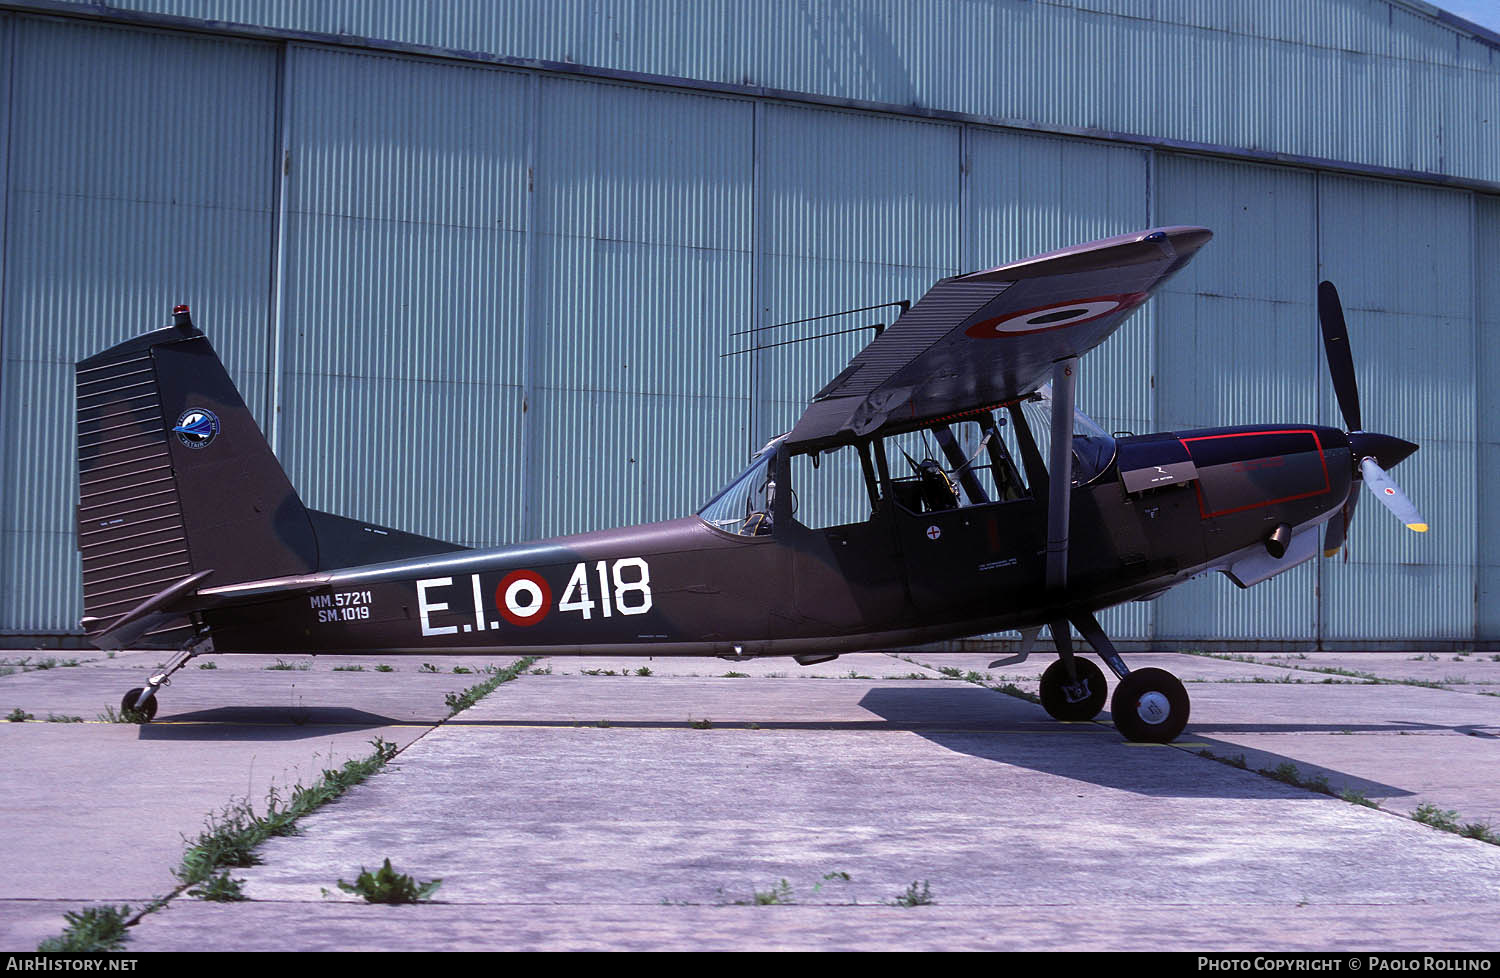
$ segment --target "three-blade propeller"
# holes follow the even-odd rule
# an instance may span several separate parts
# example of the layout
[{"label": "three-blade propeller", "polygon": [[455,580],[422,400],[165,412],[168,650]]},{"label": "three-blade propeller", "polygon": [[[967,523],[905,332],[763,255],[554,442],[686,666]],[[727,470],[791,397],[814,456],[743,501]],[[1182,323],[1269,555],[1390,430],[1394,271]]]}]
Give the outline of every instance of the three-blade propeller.
[{"label": "three-blade propeller", "polygon": [[[1331,282],[1323,281],[1318,288],[1318,310],[1327,361],[1335,393],[1349,436],[1352,456],[1357,466],[1357,475],[1377,499],[1410,529],[1424,533],[1428,528],[1425,519],[1387,471],[1418,449],[1417,445],[1391,436],[1363,430],[1358,391],[1343,310],[1337,291]],[[1357,493],[1351,493],[1340,515],[1328,522],[1324,553],[1332,557],[1345,543],[1358,499]]]}]

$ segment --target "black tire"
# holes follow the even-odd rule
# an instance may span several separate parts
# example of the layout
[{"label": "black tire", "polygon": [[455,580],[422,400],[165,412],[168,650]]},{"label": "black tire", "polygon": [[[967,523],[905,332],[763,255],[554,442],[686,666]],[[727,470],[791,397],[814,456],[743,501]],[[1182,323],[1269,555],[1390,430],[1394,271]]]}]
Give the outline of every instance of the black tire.
[{"label": "black tire", "polygon": [[1158,668],[1144,668],[1129,673],[1116,687],[1110,707],[1117,728],[1127,740],[1149,743],[1169,743],[1181,733],[1188,721],[1190,709],[1189,697],[1182,683],[1172,674]]},{"label": "black tire", "polygon": [[144,691],[144,687],[138,687],[130,690],[123,697],[121,703],[121,713],[124,717],[133,715],[143,717],[145,723],[153,720],[157,712],[158,704],[155,695],[141,708],[137,709],[135,705],[139,697]]},{"label": "black tire", "polygon": [[1040,699],[1044,708],[1054,719],[1071,722],[1088,721],[1097,716],[1104,707],[1108,693],[1105,677],[1100,667],[1076,655],[1073,659],[1080,685],[1084,687],[1086,694],[1080,699],[1069,699],[1068,676],[1064,663],[1060,659],[1045,670],[1041,678]]}]

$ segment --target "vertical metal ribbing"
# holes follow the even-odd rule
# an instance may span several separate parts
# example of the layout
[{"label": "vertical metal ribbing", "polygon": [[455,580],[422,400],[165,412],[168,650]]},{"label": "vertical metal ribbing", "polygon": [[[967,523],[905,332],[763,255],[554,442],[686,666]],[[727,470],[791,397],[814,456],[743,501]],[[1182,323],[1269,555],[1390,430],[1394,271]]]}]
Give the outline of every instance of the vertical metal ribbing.
[{"label": "vertical metal ribbing", "polygon": [[[541,83],[539,74],[532,72],[526,78],[526,136],[525,179],[522,286],[526,295],[522,308],[521,457],[515,461],[523,467],[520,483],[524,488],[519,503],[522,513],[520,524],[522,539],[532,539],[539,535],[542,512],[538,504],[542,487],[540,479],[544,466],[534,465],[531,460],[537,458],[545,439],[542,413],[536,401],[538,379],[541,374],[546,341],[537,311],[542,301],[540,278],[538,272],[536,230],[536,189],[538,185],[538,134],[541,112]],[[545,185],[550,187],[552,178],[549,173]]]},{"label": "vertical metal ribbing", "polygon": [[[1313,182],[1313,246],[1315,259],[1313,275],[1309,294],[1314,295],[1323,276],[1322,233],[1322,217],[1321,210],[1323,183],[1321,175],[1315,175]],[[1313,624],[1314,647],[1317,652],[1322,650],[1326,631],[1325,616],[1324,558],[1318,557],[1313,560],[1314,585]],[[1325,360],[1314,373],[1314,383],[1315,405],[1324,404],[1324,383],[1328,368]],[[1320,358],[1325,356],[1320,344],[1318,351]],[[1359,486],[1352,486],[1352,491],[1359,492]],[[1348,546],[1347,536],[1344,545]],[[1321,543],[1318,550],[1321,555]]]},{"label": "vertical metal ribbing", "polygon": [[[765,129],[765,103],[758,100],[754,103],[752,117],[751,216],[751,234],[752,244],[749,318],[745,328],[755,328],[763,325],[765,279],[765,198],[762,174],[762,154]],[[747,458],[757,450],[770,434],[761,430],[769,413],[762,400],[766,393],[763,375],[766,353],[759,352],[748,355],[749,382],[748,393],[749,423],[747,427],[750,442],[746,447]]]},{"label": "vertical metal ribbing", "polygon": [[289,139],[292,85],[290,75],[293,53],[291,44],[282,44],[277,52],[275,109],[272,166],[272,212],[274,224],[271,236],[271,274],[267,336],[267,368],[268,372],[265,434],[272,453],[278,455],[281,432],[283,357],[286,299],[285,294],[288,231],[287,225],[292,159]]},{"label": "vertical metal ribbing", "polygon": [[[1160,331],[1163,323],[1155,302],[1142,312],[1150,317],[1145,362],[1148,373],[1149,393],[1145,403],[1150,413],[1147,430],[1156,431],[1159,426],[1161,416],[1159,386],[1156,382],[1159,372]],[[1154,149],[1144,149],[1146,181],[1144,203],[1146,227],[1160,227],[1158,180],[1158,152]],[[1142,634],[1150,648],[1155,648],[1158,636],[1158,615],[1155,602],[1144,602],[1145,622]]]},{"label": "vertical metal ribbing", "polygon": [[[1484,471],[1482,421],[1485,398],[1485,377],[1480,362],[1483,345],[1480,338],[1480,236],[1478,194],[1472,191],[1468,193],[1469,203],[1469,233],[1471,244],[1470,294],[1470,321],[1472,325],[1472,341],[1470,363],[1472,374],[1471,384],[1474,392],[1472,421],[1474,461],[1474,471],[1482,475]],[[1476,538],[1479,542],[1474,551],[1473,600],[1471,614],[1471,636],[1476,643],[1481,639],[1481,630],[1479,606],[1483,561],[1481,552],[1483,537],[1477,532],[1479,520],[1476,520]]]},{"label": "vertical metal ribbing", "polygon": [[958,272],[962,274],[973,270],[973,249],[969,239],[972,228],[969,218],[970,202],[970,126],[961,124],[959,131],[958,179],[959,199],[957,218],[957,238]]},{"label": "vertical metal ribbing", "polygon": [[[0,16],[0,50],[4,55],[0,62],[6,69],[0,73],[0,297],[6,296],[6,270],[10,157],[11,103],[15,65],[13,18],[7,14]],[[5,403],[5,373],[6,325],[4,313],[5,304],[0,301],[0,472],[6,471],[4,455],[12,440],[7,437]]]}]

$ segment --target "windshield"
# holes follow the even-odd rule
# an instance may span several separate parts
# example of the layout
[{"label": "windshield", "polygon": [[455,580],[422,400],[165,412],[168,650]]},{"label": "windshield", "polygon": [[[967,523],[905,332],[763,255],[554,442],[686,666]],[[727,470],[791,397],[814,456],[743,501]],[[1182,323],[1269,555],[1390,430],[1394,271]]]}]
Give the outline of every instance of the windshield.
[{"label": "windshield", "polygon": [[[1073,485],[1086,485],[1109,467],[1115,456],[1117,441],[1083,412],[1075,409],[1073,444]],[[1049,450],[1052,401],[1050,383],[1039,390],[1037,399],[1023,402],[1022,406],[1043,457],[1050,459]]]},{"label": "windshield", "polygon": [[772,530],[772,513],[775,497],[774,473],[772,467],[780,437],[762,449],[743,473],[698,511],[697,515],[710,525],[726,532],[749,536],[769,535]]}]

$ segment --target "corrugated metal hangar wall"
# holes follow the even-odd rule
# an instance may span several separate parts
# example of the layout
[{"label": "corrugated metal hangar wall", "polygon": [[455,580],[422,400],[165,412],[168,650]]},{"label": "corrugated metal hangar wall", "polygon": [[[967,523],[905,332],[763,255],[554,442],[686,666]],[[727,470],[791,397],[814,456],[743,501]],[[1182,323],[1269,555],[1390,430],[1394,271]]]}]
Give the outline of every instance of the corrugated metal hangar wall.
[{"label": "corrugated metal hangar wall", "polygon": [[1423,446],[1398,474],[1434,528],[1418,538],[1374,507],[1362,507],[1347,560],[1319,560],[1244,593],[1216,574],[1104,622],[1126,647],[1454,646],[1500,644],[1500,522],[1494,515],[1500,448],[1491,376],[1500,361],[1500,41],[1407,0],[1284,0],[1274,3],[1145,0],[708,3],[362,4],[299,5],[183,0],[104,4],[0,3],[0,428],[3,438],[0,634],[36,636],[73,633],[81,610],[74,538],[73,361],[165,321],[174,303],[190,303],[309,505],[474,546],[683,515],[705,500],[857,350],[860,334],[721,360],[746,328],[921,294],[936,278],[1151,224],[1202,223],[1217,237],[1181,277],[1084,362],[1079,402],[1107,428],[1139,431],[1228,423],[1338,420],[1316,328],[1315,283],[1331,277],[1345,296],[1367,421]]}]

